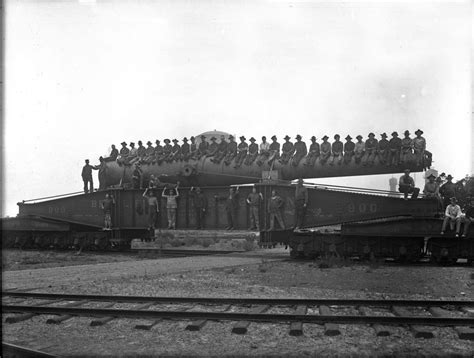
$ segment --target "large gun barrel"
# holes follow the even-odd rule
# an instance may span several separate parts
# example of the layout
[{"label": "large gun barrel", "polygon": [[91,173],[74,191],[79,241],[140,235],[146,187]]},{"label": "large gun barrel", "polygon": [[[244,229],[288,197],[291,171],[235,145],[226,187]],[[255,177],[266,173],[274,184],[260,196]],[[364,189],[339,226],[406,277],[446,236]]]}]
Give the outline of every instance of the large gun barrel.
[{"label": "large gun barrel", "polygon": [[[311,178],[317,178],[351,176],[399,173],[406,169],[415,172],[420,172],[431,165],[431,157],[425,157],[423,164],[417,163],[417,159],[414,154],[409,154],[405,161],[397,165],[389,165],[380,162],[379,158],[375,158],[373,164],[356,163],[353,157],[351,162],[331,163],[331,159],[324,164],[317,160],[309,166],[304,158],[296,165],[291,161],[287,164],[283,164],[277,160],[270,163],[266,161],[259,165],[256,161],[248,165],[246,164],[236,167],[234,160],[228,165],[223,161],[219,163],[212,162],[211,158],[191,159],[183,161],[164,162],[160,164],[154,163],[141,163],[142,179],[146,184],[152,174],[163,182],[173,183],[180,181],[183,185],[196,186],[219,186],[256,183],[263,179],[270,173],[278,173],[277,179],[285,181],[289,181],[300,178],[306,179]],[[115,161],[105,163],[105,172],[102,177],[105,182],[104,187],[108,187],[127,184],[132,182],[132,174],[135,168],[135,164],[131,165],[120,164]]]}]

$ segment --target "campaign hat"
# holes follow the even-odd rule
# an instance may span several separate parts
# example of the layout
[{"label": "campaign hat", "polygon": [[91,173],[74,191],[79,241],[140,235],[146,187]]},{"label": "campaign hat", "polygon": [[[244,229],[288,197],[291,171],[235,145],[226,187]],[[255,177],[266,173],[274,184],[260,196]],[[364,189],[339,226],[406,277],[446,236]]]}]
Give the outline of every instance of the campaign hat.
[{"label": "campaign hat", "polygon": [[376,135],[372,132],[371,131],[368,135],[369,137],[373,136],[372,137]]},{"label": "campaign hat", "polygon": [[192,136],[190,138],[191,142],[193,140],[195,140],[195,138],[196,137]]},{"label": "campaign hat", "polygon": [[246,140],[245,136],[240,136],[239,140],[240,139],[245,141]]},{"label": "campaign hat", "polygon": [[213,140],[217,140],[217,138],[213,136],[209,139]]},{"label": "campaign hat", "polygon": [[187,137],[184,137],[183,140],[183,142],[187,142],[188,141]]},{"label": "campaign hat", "polygon": [[276,135],[274,135],[270,138],[273,140],[276,140],[277,139]]},{"label": "campaign hat", "polygon": [[166,138],[168,139],[164,139],[165,144],[166,143],[170,143],[170,139]]},{"label": "campaign hat", "polygon": [[395,130],[394,133],[393,131],[391,135],[394,136],[398,136],[398,134]]},{"label": "campaign hat", "polygon": [[134,142],[130,142],[130,146],[134,145],[133,146],[136,144]]},{"label": "campaign hat", "polygon": [[257,140],[253,137],[252,136],[249,140],[249,141],[254,142]]},{"label": "campaign hat", "polygon": [[299,134],[297,134],[295,138],[298,139],[302,139],[301,135]]},{"label": "campaign hat", "polygon": [[314,141],[317,139],[314,135],[313,137],[312,135],[311,140],[315,140]]},{"label": "campaign hat", "polygon": [[387,134],[385,132],[381,134],[381,137],[386,138],[387,138]]},{"label": "campaign hat", "polygon": [[427,179],[432,178],[430,177],[436,178],[436,177],[433,173],[429,173],[431,174],[427,177]]},{"label": "campaign hat", "polygon": [[363,138],[362,135],[360,135],[360,134],[355,137],[358,139],[360,138],[361,140]]},{"label": "campaign hat", "polygon": [[153,142],[149,141],[145,144],[150,145],[152,145],[152,143]]},{"label": "campaign hat", "polygon": [[405,135],[409,135],[410,134],[409,130],[405,130],[404,133]]},{"label": "campaign hat", "polygon": [[415,134],[420,134],[420,135],[424,133],[422,130],[418,129],[417,130],[416,132],[415,130]]},{"label": "campaign hat", "polygon": [[234,139],[234,136],[233,135],[229,135],[228,138],[230,139]]},{"label": "campaign hat", "polygon": [[172,140],[173,142],[177,143],[178,141],[176,138]]},{"label": "campaign hat", "polygon": [[127,145],[127,143],[126,142],[122,142],[121,145]]},{"label": "campaign hat", "polygon": [[340,138],[340,135],[339,134],[335,134],[334,137],[334,139],[339,138]]},{"label": "campaign hat", "polygon": [[157,139],[155,142],[157,144],[161,143],[159,142],[161,141]]},{"label": "campaign hat", "polygon": [[325,135],[321,138],[324,140],[328,139],[330,138],[326,135]]},{"label": "campaign hat", "polygon": [[448,176],[447,175],[446,179],[453,179],[453,178],[449,173]]},{"label": "campaign hat", "polygon": [[347,135],[345,139],[347,140],[351,140],[353,138],[349,135]]},{"label": "campaign hat", "polygon": [[286,139],[284,140],[291,139],[291,137],[287,135],[283,138]]}]

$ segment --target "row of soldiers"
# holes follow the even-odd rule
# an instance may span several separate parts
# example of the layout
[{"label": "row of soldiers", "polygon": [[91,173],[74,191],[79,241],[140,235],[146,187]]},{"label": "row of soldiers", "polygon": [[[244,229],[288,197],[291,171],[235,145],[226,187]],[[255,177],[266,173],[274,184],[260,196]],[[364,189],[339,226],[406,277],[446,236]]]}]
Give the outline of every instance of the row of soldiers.
[{"label": "row of soldiers", "polygon": [[150,164],[156,163],[160,165],[164,162],[198,160],[204,157],[212,157],[211,161],[218,164],[223,161],[227,166],[234,162],[234,167],[238,169],[242,164],[249,165],[255,162],[260,166],[266,162],[271,165],[276,160],[283,164],[290,164],[296,167],[305,158],[304,165],[313,166],[318,158],[321,164],[337,165],[348,164],[354,159],[356,164],[373,165],[377,156],[381,164],[389,166],[406,162],[414,153],[418,165],[422,165],[425,155],[431,155],[426,150],[426,139],[422,137],[423,131],[419,129],[415,133],[416,137],[411,138],[408,129],[404,133],[404,138],[399,138],[396,130],[391,134],[392,138],[388,141],[386,132],[381,134],[381,139],[377,140],[374,133],[369,133],[365,142],[360,134],[356,137],[357,141],[353,143],[351,135],[346,136],[344,144],[340,139],[340,135],[336,134],[332,143],[328,142],[329,136],[322,136],[323,143],[319,144],[315,136],[311,136],[311,143],[308,149],[300,134],[295,137],[296,141],[293,143],[287,134],[284,138],[285,142],[281,146],[275,135],[271,137],[271,143],[263,136],[260,145],[256,144],[256,138],[249,138],[250,144],[246,142],[245,136],[240,137],[240,143],[236,142],[234,136],[230,135],[227,142],[225,134],[221,136],[219,144],[216,137],[212,136],[209,143],[205,135],[201,135],[199,144],[196,143],[196,138],[191,136],[189,144],[187,137],[183,138],[183,142],[180,146],[177,139],[173,139],[174,146],[169,139],[164,139],[166,145],[162,146],[160,140],[155,140],[155,147],[151,141],[147,141],[147,147],[143,146],[142,141],[138,141],[138,147],[131,141],[129,149],[124,141],[119,152],[113,144],[111,155],[104,161],[112,161],[116,160],[121,164],[145,163]]}]

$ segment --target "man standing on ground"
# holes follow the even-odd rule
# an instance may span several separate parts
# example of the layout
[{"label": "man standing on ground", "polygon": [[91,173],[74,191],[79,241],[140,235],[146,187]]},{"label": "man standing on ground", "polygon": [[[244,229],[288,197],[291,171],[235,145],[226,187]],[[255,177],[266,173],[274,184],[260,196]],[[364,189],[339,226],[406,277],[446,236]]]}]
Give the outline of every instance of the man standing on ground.
[{"label": "man standing on ground", "polygon": [[111,216],[112,206],[115,205],[115,201],[113,197],[113,196],[106,192],[105,199],[102,203],[102,208],[104,212],[104,230],[111,230],[112,226],[112,221]]},{"label": "man standing on ground", "polygon": [[193,198],[196,220],[196,229],[203,229],[204,227],[205,216],[208,204],[206,196],[202,193],[200,188],[199,187],[193,188],[195,187],[191,187],[190,192],[193,196]]},{"label": "man standing on ground", "polygon": [[143,194],[143,197],[147,199],[148,203],[149,214],[149,218],[148,222],[150,231],[155,229],[157,216],[159,212],[159,205],[153,189],[147,188]]},{"label": "man standing on ground", "polygon": [[260,231],[259,218],[259,210],[260,204],[263,200],[263,197],[261,193],[257,193],[257,191],[256,187],[253,187],[251,192],[248,196],[246,201],[249,206],[250,214],[250,226],[249,230],[255,230]]},{"label": "man standing on ground", "polygon": [[282,229],[285,229],[285,225],[281,212],[281,210],[283,206],[283,199],[278,195],[277,194],[276,190],[272,190],[272,195],[271,197],[268,201],[268,209],[267,207],[270,217],[270,226],[269,230],[274,230],[274,225],[275,217]]}]

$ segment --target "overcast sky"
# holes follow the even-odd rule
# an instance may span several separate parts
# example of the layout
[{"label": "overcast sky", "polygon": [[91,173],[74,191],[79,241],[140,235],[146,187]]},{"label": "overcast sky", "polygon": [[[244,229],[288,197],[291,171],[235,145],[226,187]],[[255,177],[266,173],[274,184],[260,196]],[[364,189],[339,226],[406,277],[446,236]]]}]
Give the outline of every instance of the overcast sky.
[{"label": "overcast sky", "polygon": [[[457,180],[473,170],[471,111],[471,2],[363,2],[251,1],[173,1],[6,1],[4,165],[4,215],[16,215],[18,201],[82,190],[81,170],[85,157],[95,165],[112,143],[184,137],[215,129],[249,137],[295,135],[299,132],[307,142],[310,136],[351,135],[386,132],[423,129],[437,169],[452,174]],[[387,189],[389,176],[342,178],[331,183]]]}]

